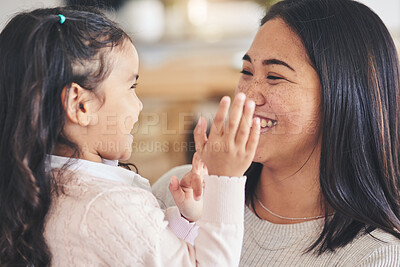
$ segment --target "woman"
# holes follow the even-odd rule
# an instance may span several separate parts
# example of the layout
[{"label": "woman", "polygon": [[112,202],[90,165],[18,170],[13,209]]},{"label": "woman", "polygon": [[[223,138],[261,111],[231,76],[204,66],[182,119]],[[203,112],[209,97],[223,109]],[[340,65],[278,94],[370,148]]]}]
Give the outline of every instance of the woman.
[{"label": "woman", "polygon": [[[364,5],[350,0],[285,0],[274,5],[262,20],[261,27],[243,60],[243,70],[236,92],[243,92],[256,103],[255,113],[261,120],[261,135],[254,161],[247,173],[244,245],[242,251],[241,266],[400,266],[400,163],[399,159],[400,151],[400,87],[398,58],[394,44],[387,29],[377,15]],[[185,166],[170,172],[180,175]],[[155,191],[160,190],[161,182],[154,186]]]}]

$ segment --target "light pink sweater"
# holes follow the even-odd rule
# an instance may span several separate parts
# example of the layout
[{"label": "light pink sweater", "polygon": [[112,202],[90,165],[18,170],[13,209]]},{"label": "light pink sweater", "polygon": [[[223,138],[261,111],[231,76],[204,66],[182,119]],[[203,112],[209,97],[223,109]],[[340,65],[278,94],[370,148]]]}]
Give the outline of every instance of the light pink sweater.
[{"label": "light pink sweater", "polygon": [[[176,208],[168,209],[165,213],[160,209],[156,199],[151,193],[148,181],[133,172],[114,166],[82,160],[75,160],[63,174],[56,177],[59,185],[64,192],[54,196],[52,205],[47,217],[45,228],[45,237],[52,254],[52,266],[203,266],[238,266],[243,236],[244,190],[245,178],[234,178],[210,176],[205,177],[204,204],[203,217],[196,223],[199,227],[197,239],[197,227],[182,218]],[[48,168],[57,171],[67,162],[67,158],[49,156]],[[189,243],[194,242],[194,247]]]}]

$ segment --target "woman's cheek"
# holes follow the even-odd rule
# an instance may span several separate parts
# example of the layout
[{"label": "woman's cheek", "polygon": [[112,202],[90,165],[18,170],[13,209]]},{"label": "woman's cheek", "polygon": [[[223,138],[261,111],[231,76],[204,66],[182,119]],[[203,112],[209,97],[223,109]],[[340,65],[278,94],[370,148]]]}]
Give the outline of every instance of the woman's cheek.
[{"label": "woman's cheek", "polygon": [[244,82],[241,80],[244,78],[240,78],[240,79],[236,88],[235,89],[235,95],[239,93],[240,92],[245,92],[244,87],[245,89]]}]

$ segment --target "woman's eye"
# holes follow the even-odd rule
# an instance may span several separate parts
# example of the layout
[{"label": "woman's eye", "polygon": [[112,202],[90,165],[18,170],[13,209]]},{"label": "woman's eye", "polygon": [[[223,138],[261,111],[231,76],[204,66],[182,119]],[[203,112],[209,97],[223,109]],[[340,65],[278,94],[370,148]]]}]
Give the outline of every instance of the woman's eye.
[{"label": "woman's eye", "polygon": [[269,76],[268,74],[267,79],[276,80],[282,79],[284,78],[276,76],[270,75]]},{"label": "woman's eye", "polygon": [[249,75],[252,76],[254,75],[250,72],[245,70],[241,70],[243,71],[239,72],[245,75]]}]

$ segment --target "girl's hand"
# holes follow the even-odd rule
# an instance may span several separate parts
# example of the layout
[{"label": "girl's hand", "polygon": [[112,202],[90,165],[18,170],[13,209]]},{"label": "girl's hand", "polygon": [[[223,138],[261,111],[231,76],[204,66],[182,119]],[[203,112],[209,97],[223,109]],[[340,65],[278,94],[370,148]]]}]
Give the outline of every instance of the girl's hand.
[{"label": "girl's hand", "polygon": [[189,172],[182,178],[180,184],[177,177],[173,176],[169,185],[169,189],[178,208],[182,216],[191,222],[196,221],[201,217],[203,208],[203,204],[202,195],[204,184],[204,175],[207,175],[208,173],[207,169],[204,163],[201,159],[197,152],[193,155],[192,166],[192,170]]},{"label": "girl's hand", "polygon": [[230,104],[230,98],[226,97],[222,98],[218,110],[211,127],[209,136],[206,135],[207,123],[204,118],[200,118],[198,123],[194,131],[194,137],[196,145],[196,151],[200,154],[208,169],[210,175],[241,177],[250,165],[254,157],[259,138],[260,128],[260,123],[259,118],[253,118],[255,106],[254,101],[246,101],[244,93],[239,93],[235,98],[229,118],[227,119],[228,112]]}]

